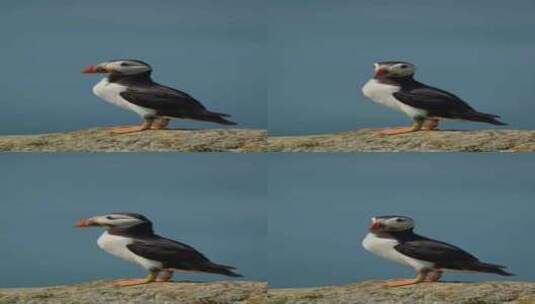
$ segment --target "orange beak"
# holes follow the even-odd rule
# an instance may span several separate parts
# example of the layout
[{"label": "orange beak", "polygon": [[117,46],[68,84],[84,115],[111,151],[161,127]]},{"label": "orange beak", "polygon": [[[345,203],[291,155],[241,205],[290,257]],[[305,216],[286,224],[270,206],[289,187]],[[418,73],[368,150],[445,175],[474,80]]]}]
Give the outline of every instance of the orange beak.
[{"label": "orange beak", "polygon": [[383,228],[384,227],[383,224],[375,220],[373,220],[371,224],[370,224],[368,229],[370,230],[368,231],[377,231]]},{"label": "orange beak", "polygon": [[96,226],[99,224],[95,223],[92,219],[81,219],[83,220],[79,220],[75,225],[75,227],[80,228],[88,227],[92,226]]},{"label": "orange beak", "polygon": [[95,67],[91,65],[90,66],[84,67],[81,71],[81,73],[97,73]]},{"label": "orange beak", "polygon": [[384,68],[380,68],[376,69],[374,74],[374,78],[378,78],[387,74],[387,70]]},{"label": "orange beak", "polygon": [[86,67],[84,67],[81,71],[81,73],[89,74],[96,73],[108,73],[109,71],[105,68],[98,65],[90,65]]}]

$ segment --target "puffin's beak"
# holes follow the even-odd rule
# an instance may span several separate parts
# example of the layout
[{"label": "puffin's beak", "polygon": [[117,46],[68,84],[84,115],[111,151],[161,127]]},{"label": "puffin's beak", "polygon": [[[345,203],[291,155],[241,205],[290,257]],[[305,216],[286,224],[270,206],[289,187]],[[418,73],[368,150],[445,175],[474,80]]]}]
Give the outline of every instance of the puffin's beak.
[{"label": "puffin's beak", "polygon": [[383,228],[383,224],[376,220],[377,219],[372,219],[372,221],[370,225],[369,226],[369,231],[375,231],[379,230]]},{"label": "puffin's beak", "polygon": [[387,74],[387,70],[384,68],[380,68],[376,69],[374,74],[374,78],[377,78],[382,76],[386,74]]},{"label": "puffin's beak", "polygon": [[83,219],[78,221],[75,225],[75,227],[80,228],[88,227],[93,226],[98,226],[98,223],[97,223],[91,218],[87,219]]},{"label": "puffin's beak", "polygon": [[97,65],[89,65],[91,66],[84,67],[81,71],[81,73],[108,73],[109,71],[105,68],[101,66]]}]

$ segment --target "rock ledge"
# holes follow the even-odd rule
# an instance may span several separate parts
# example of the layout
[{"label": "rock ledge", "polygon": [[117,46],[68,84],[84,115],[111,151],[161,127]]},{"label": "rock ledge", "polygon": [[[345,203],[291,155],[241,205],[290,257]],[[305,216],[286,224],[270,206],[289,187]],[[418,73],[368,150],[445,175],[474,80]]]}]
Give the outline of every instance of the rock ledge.
[{"label": "rock ledge", "polygon": [[269,290],[266,304],[379,304],[496,304],[535,304],[535,283],[515,282],[456,283],[427,283],[411,286],[384,289],[379,286],[384,282],[374,281],[367,281],[348,285],[312,288],[288,289],[277,289]]},{"label": "rock ledge", "polygon": [[462,131],[449,131],[420,132],[393,136],[380,135],[380,129],[362,129],[330,134],[295,136],[268,136],[266,130],[254,129],[209,129],[187,130],[162,130],[120,135],[113,135],[105,127],[71,132],[30,135],[8,135],[0,136],[0,152],[535,152],[535,130],[506,130],[502,129]]},{"label": "rock ledge", "polygon": [[263,282],[231,281],[222,281],[206,283],[184,282],[176,282],[117,288],[109,287],[110,281],[96,281],[87,283],[53,287],[0,289],[0,304],[110,304],[128,303],[133,304],[255,304],[392,304],[499,304],[503,303],[514,304],[535,304],[535,283],[521,282],[496,282],[468,283],[456,282],[426,283],[412,286],[393,288],[381,288],[383,281],[366,281],[347,285],[310,288],[274,289],[267,290],[267,284]]},{"label": "rock ledge", "polygon": [[360,129],[341,133],[300,136],[285,136],[268,138],[268,152],[275,152],[535,152],[535,130],[497,130],[445,131],[419,132],[393,136],[387,136],[379,134],[382,129]]},{"label": "rock ledge", "polygon": [[210,129],[188,130],[154,130],[137,133],[119,135],[113,134],[105,128],[96,128],[64,133],[56,133],[32,135],[14,135],[0,136],[0,152],[257,152],[265,150],[266,140],[267,135],[265,130],[249,129]]},{"label": "rock ledge", "polygon": [[63,286],[36,288],[24,288],[0,289],[0,304],[20,304],[24,303],[41,304],[162,304],[178,303],[185,304],[256,304],[264,303],[267,284],[260,282],[230,281],[224,281],[205,283],[193,283],[175,282],[116,288],[109,288],[109,282],[99,281]]}]

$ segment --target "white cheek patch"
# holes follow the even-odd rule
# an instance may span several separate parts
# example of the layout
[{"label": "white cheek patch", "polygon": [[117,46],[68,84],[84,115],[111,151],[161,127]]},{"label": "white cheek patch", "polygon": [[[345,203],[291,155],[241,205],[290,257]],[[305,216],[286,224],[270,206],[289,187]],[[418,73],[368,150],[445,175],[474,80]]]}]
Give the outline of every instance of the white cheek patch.
[{"label": "white cheek patch", "polygon": [[130,219],[130,218],[128,219],[117,219],[110,221],[112,224],[120,226],[127,225],[133,225],[138,224],[143,222],[140,220],[134,219]]},{"label": "white cheek patch", "polygon": [[127,75],[141,73],[146,72],[150,70],[150,68],[144,65],[127,65],[121,65],[121,63],[119,63],[118,62],[117,67],[114,68],[115,70]]},{"label": "white cheek patch", "polygon": [[149,71],[150,70],[148,67],[144,66],[122,66],[120,71],[125,74],[135,74]]},{"label": "white cheek patch", "polygon": [[128,226],[142,223],[143,221],[138,219],[132,218],[118,218],[112,215],[109,215],[113,218],[109,219],[108,216],[102,216],[99,220],[100,223],[109,226]]},{"label": "white cheek patch", "polygon": [[[151,68],[147,66],[133,63],[125,62],[112,62],[105,65],[107,69],[119,72],[123,74],[129,75],[134,74],[146,72],[151,70]],[[126,63],[126,66],[121,64]]]},{"label": "white cheek patch", "polygon": [[416,69],[412,66],[407,65],[407,67],[405,68],[400,67],[403,65],[398,65],[393,67],[392,66],[392,71],[394,74],[402,77],[412,75],[410,74],[414,74],[415,70]]}]

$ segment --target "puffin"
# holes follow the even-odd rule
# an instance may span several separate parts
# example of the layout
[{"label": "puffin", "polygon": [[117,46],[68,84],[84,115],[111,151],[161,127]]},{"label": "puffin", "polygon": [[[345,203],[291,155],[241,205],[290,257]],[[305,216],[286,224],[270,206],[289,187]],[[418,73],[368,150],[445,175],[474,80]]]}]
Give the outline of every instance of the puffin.
[{"label": "puffin", "polygon": [[200,102],[185,92],[161,85],[151,79],[152,67],[147,63],[140,60],[129,59],[113,60],[103,62],[83,68],[81,72],[86,74],[101,73],[109,74],[93,87],[93,93],[104,100],[121,108],[132,111],[139,115],[143,120],[142,125],[115,127],[111,131],[118,134],[138,132],[153,129],[164,129],[172,118],[178,118],[212,122],[224,125],[234,125],[238,124],[225,118],[232,115],[207,110]]},{"label": "puffin", "polygon": [[500,116],[477,111],[460,98],[453,94],[443,90],[429,86],[415,80],[414,76],[416,68],[414,64],[403,61],[385,61],[374,63],[375,71],[373,76],[362,88],[362,93],[367,97],[375,102],[400,112],[404,113],[412,119],[413,123],[410,127],[391,128],[381,131],[385,135],[395,135],[419,131],[431,131],[437,127],[440,119],[453,119],[486,123],[502,126],[506,124],[498,120]]},{"label": "puffin", "polygon": [[145,216],[135,213],[113,213],[80,220],[76,223],[76,227],[81,228],[97,226],[105,228],[105,232],[98,238],[97,243],[100,248],[112,255],[139,265],[147,271],[148,275],[141,279],[129,279],[116,281],[112,286],[131,286],[157,282],[168,282],[171,278],[174,271],[193,272],[198,272],[223,275],[231,277],[243,277],[233,271],[235,267],[215,263],[211,261],[201,253],[189,245],[154,234],[152,222]]},{"label": "puffin", "polygon": [[414,228],[414,220],[406,216],[377,216],[372,218],[367,234],[362,242],[363,247],[368,251],[387,259],[412,267],[418,273],[414,279],[399,279],[387,282],[383,287],[393,287],[417,284],[423,282],[436,282],[441,278],[443,271],[462,271],[491,273],[503,276],[510,276],[514,274],[504,271],[505,266],[482,262],[476,257],[460,248],[444,242],[421,236],[413,232]]}]

